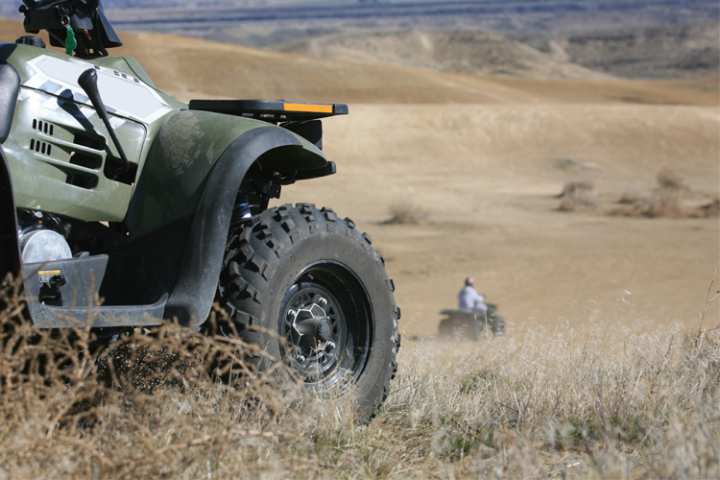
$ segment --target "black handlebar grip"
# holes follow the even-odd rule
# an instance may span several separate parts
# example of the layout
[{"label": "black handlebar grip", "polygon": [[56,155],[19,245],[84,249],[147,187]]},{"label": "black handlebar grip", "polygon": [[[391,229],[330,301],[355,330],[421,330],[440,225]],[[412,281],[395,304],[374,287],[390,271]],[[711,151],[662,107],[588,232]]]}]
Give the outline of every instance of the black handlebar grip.
[{"label": "black handlebar grip", "polygon": [[129,162],[112,126],[104,104],[100,96],[98,88],[98,78],[96,68],[90,68],[82,73],[78,79],[78,84],[84,91],[90,100],[92,104],[105,126],[119,154],[124,166],[127,167]]},{"label": "black handlebar grip", "polygon": [[87,95],[94,107],[99,111],[105,112],[105,107],[101,99],[97,82],[98,78],[95,68],[90,68],[82,73],[78,79],[78,83]]}]

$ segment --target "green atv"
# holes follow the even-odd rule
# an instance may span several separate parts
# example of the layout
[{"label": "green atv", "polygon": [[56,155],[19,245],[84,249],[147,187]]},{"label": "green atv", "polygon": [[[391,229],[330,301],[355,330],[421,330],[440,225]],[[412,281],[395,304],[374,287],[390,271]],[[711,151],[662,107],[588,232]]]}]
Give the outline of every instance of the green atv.
[{"label": "green atv", "polygon": [[216,301],[229,316],[234,332],[295,368],[314,391],[351,386],[361,418],[369,418],[382,403],[396,368],[399,310],[393,297],[394,286],[370,240],[351,220],[338,217],[332,210],[301,204],[269,208],[269,201],[280,196],[282,186],[335,174],[335,165],[322,153],[322,118],[349,113],[347,106],[240,100],[195,100],[186,105],[158,89],[135,59],[108,56],[107,49],[122,45],[97,0],[23,0],[24,28],[30,34],[48,31],[51,46],[65,48],[60,53],[47,49],[42,39],[32,34],[0,47],[0,276],[21,276],[32,322],[37,329],[92,328],[98,339],[111,340],[129,329],[158,327],[169,320],[202,332]]},{"label": "green atv", "polygon": [[487,303],[487,312],[477,312],[454,309],[447,309],[440,312],[443,317],[439,324],[438,333],[440,337],[448,338],[452,338],[456,340],[465,339],[477,341],[482,337],[484,333],[488,333],[495,337],[500,337],[505,335],[506,331],[506,320],[499,314],[497,305],[492,303]]}]

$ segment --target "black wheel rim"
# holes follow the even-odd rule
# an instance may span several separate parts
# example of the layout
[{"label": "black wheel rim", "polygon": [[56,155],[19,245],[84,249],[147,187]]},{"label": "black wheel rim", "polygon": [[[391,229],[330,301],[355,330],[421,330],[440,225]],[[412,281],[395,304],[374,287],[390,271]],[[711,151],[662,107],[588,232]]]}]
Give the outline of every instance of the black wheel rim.
[{"label": "black wheel rim", "polygon": [[281,337],[287,342],[281,350],[284,359],[303,379],[305,383],[321,390],[349,385],[360,377],[368,360],[370,349],[372,319],[369,299],[362,284],[352,271],[339,263],[327,261],[311,265],[300,274],[285,295],[279,321]]}]

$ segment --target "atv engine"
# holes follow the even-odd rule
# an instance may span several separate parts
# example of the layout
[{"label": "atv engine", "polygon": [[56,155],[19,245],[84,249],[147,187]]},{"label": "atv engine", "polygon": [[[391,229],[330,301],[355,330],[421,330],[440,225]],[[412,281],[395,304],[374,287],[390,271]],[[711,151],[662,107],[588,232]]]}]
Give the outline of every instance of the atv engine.
[{"label": "atv engine", "polygon": [[55,216],[36,211],[20,211],[20,221],[21,228],[18,233],[18,242],[20,247],[21,259],[23,263],[42,263],[54,261],[72,259],[72,253],[71,248],[65,237],[64,226],[61,220]]}]

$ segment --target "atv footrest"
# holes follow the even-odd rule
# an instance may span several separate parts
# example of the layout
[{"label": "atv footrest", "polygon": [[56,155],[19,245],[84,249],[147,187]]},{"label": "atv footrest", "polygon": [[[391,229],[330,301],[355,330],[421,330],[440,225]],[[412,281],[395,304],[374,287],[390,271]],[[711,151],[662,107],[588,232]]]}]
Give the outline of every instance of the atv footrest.
[{"label": "atv footrest", "polygon": [[72,308],[56,307],[49,306],[35,302],[34,304],[30,303],[30,309],[34,325],[39,328],[53,329],[74,328],[112,328],[135,327],[148,327],[161,325],[165,308],[168,298],[166,293],[156,304],[135,306],[96,306]]},{"label": "atv footrest", "polygon": [[26,264],[22,267],[25,290],[25,295],[34,325],[39,328],[78,328],[143,327],[161,325],[168,297],[167,293],[154,304],[146,305],[118,306],[103,306],[98,304],[98,294],[105,275],[109,257],[104,254],[36,264]]},{"label": "atv footrest", "polygon": [[347,115],[349,111],[348,106],[344,104],[318,104],[298,103],[282,101],[242,100],[191,100],[189,106],[190,110],[198,110],[253,118],[273,123],[300,122],[341,115]]},{"label": "atv footrest", "polygon": [[51,262],[23,264],[22,269],[26,296],[29,304],[36,302],[59,306],[87,307],[96,304],[99,290],[105,276],[109,257],[105,255],[96,255]]}]

